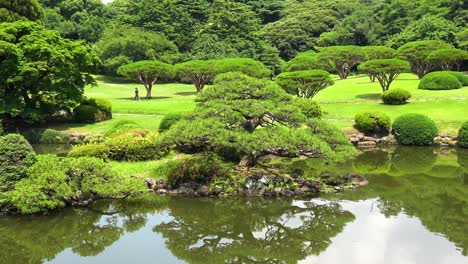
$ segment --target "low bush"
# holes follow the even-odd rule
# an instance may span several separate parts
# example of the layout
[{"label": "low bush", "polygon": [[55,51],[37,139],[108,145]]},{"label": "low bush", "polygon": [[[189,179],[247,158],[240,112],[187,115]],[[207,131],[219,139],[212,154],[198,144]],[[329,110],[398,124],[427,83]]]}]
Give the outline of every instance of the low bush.
[{"label": "low bush", "polygon": [[120,161],[135,161],[156,160],[161,158],[165,156],[169,153],[169,147],[163,144],[152,136],[143,137],[130,135],[125,135],[117,137],[110,138],[104,143],[109,149],[109,158],[113,160]]},{"label": "low bush", "polygon": [[462,85],[463,86],[468,86],[468,75],[462,72],[450,71],[445,71],[445,72],[450,74],[458,79],[458,80]]},{"label": "low bush", "polygon": [[173,186],[177,186],[182,183],[190,181],[195,181],[203,184],[207,184],[219,177],[223,177],[227,176],[231,174],[231,166],[228,164],[223,162],[218,156],[214,155],[197,155],[185,159],[179,163],[169,172],[168,177],[168,183]]},{"label": "low bush", "polygon": [[310,99],[306,98],[297,98],[293,101],[293,105],[299,108],[304,115],[309,118],[320,118],[322,115],[322,111],[320,105],[316,102]]},{"label": "low bush", "polygon": [[436,137],[438,133],[437,127],[433,120],[426,116],[421,114],[409,113],[410,114],[405,114],[399,117],[394,121],[392,133],[394,134],[397,140],[400,144],[407,145],[430,145],[433,143],[434,137]]},{"label": "low bush", "polygon": [[127,120],[121,120],[123,121],[119,121],[113,125],[110,129],[106,131],[105,136],[108,137],[118,134],[124,131],[135,130],[139,130],[143,128],[140,125],[133,121]]},{"label": "low bush", "polygon": [[445,90],[458,89],[462,87],[462,83],[459,80],[455,75],[448,72],[431,72],[422,78],[419,84],[418,89],[431,90]]},{"label": "low bush", "polygon": [[378,134],[388,134],[390,130],[391,126],[391,121],[390,117],[386,114],[381,112],[363,112],[355,114],[355,128],[362,132],[369,134],[377,133]]},{"label": "low bush", "polygon": [[68,157],[72,157],[76,158],[81,157],[93,157],[103,159],[107,159],[110,153],[110,149],[107,145],[100,143],[89,143],[91,144],[78,145],[73,147],[71,151],[68,153]]},{"label": "low bush", "polygon": [[392,89],[384,92],[381,97],[382,99],[384,104],[393,105],[399,105],[406,104],[407,100],[411,98],[411,94],[409,91],[401,89]]},{"label": "low bush", "polygon": [[77,122],[98,122],[110,119],[112,118],[112,105],[110,101],[105,99],[99,99],[91,98],[83,101],[79,106],[74,109],[74,117]]},{"label": "low bush", "polygon": [[165,115],[161,122],[159,126],[159,132],[163,132],[169,130],[171,126],[183,119],[185,116],[184,114],[176,113],[172,113]]},{"label": "low bush", "polygon": [[468,148],[468,121],[465,121],[462,125],[458,132],[458,146],[466,148]]},{"label": "low bush", "polygon": [[36,160],[36,156],[30,144],[23,136],[16,134],[9,134],[4,136],[0,137],[0,192],[11,190],[19,180],[26,177],[28,168],[33,165]]}]

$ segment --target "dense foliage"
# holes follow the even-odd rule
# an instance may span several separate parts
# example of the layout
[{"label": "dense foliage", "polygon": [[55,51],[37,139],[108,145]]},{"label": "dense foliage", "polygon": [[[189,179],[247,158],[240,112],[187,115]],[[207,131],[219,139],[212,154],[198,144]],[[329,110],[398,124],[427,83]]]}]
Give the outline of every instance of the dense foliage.
[{"label": "dense foliage", "polygon": [[278,75],[275,79],[279,86],[289,93],[296,95],[303,98],[313,98],[317,93],[326,88],[334,83],[330,76],[328,72],[323,70],[306,70],[308,71],[303,71],[285,72]]},{"label": "dense foliage", "polygon": [[396,118],[393,124],[392,132],[395,136],[399,143],[406,145],[432,145],[434,138],[438,135],[438,130],[436,125],[433,120],[426,116],[421,114],[417,114],[409,113],[410,114],[405,114]]},{"label": "dense foliage", "polygon": [[73,110],[73,114],[75,121],[80,122],[85,122],[92,123],[107,120],[112,118],[112,106],[111,102],[105,99],[97,99],[91,98],[85,100],[78,106]]},{"label": "dense foliage", "polygon": [[406,104],[409,98],[410,99],[412,94],[408,91],[403,89],[391,89],[393,90],[388,90],[383,93],[382,93],[381,97],[384,104],[393,105],[399,105]]},{"label": "dense foliage", "polygon": [[410,70],[410,66],[408,62],[403,60],[395,59],[377,59],[373,60],[369,60],[358,66],[359,70],[366,72],[372,78],[376,78],[379,82],[383,91],[384,92],[389,90],[391,83],[398,77],[400,73],[404,72],[408,72]]},{"label": "dense foliage", "polygon": [[168,130],[176,123],[183,119],[185,115],[184,114],[172,113],[173,114],[169,114],[165,115],[161,122],[159,126],[159,132],[163,132]]},{"label": "dense foliage", "polygon": [[391,121],[390,117],[386,114],[381,112],[363,112],[355,114],[355,128],[362,132],[369,134],[388,134],[391,128]]},{"label": "dense foliage", "polygon": [[458,132],[458,145],[465,148],[468,148],[468,121],[467,121],[463,123]]},{"label": "dense foliage", "polygon": [[418,87],[419,89],[430,90],[445,90],[458,89],[462,87],[462,83],[460,82],[456,76],[448,72],[431,72],[422,78]]}]

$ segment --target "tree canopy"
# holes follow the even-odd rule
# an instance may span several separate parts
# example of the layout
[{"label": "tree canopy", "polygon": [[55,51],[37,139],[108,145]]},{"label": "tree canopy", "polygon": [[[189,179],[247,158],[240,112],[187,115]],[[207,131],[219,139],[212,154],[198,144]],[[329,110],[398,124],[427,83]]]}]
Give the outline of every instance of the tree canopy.
[{"label": "tree canopy", "polygon": [[400,73],[410,71],[410,64],[406,61],[398,59],[378,59],[374,60],[370,60],[359,65],[359,70],[363,71],[375,77],[379,82],[381,86],[383,92],[387,91],[390,87],[391,83],[397,78]]},{"label": "tree canopy", "polygon": [[7,0],[0,0],[0,22],[13,22],[19,20],[26,20],[37,21],[41,19],[43,15],[43,9],[37,0],[13,0],[15,1]]},{"label": "tree canopy", "polygon": [[318,57],[320,62],[326,65],[337,72],[341,79],[346,79],[348,76],[352,68],[359,64],[361,62],[365,60],[366,55],[363,50],[359,47],[355,46],[334,46],[330,47],[326,47],[321,49]]},{"label": "tree canopy", "polygon": [[303,98],[310,98],[314,97],[317,93],[334,83],[330,76],[328,72],[321,70],[308,70],[306,71],[300,71],[288,72],[282,73],[276,77],[276,81],[283,89],[289,93],[296,95]]},{"label": "tree canopy", "polygon": [[438,66],[442,69],[448,71],[452,69],[456,66],[456,69],[459,70],[461,65],[464,60],[468,60],[468,53],[463,50],[451,48],[447,49],[440,49],[433,51],[428,55],[427,59],[433,64]]}]

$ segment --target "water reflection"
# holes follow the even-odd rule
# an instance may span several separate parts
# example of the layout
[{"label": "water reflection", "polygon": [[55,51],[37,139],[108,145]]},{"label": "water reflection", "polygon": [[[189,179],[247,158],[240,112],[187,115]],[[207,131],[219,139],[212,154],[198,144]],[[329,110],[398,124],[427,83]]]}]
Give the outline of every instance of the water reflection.
[{"label": "water reflection", "polygon": [[71,209],[49,216],[0,217],[0,263],[126,263],[130,262],[185,263],[423,263],[467,263],[468,245],[468,151],[424,148],[401,148],[364,152],[353,161],[337,166],[327,166],[319,161],[289,160],[282,165],[287,169],[305,174],[355,172],[365,175],[371,184],[355,192],[323,195],[319,198],[290,200],[282,199],[202,199],[152,196],[130,201],[101,202],[88,209]]}]

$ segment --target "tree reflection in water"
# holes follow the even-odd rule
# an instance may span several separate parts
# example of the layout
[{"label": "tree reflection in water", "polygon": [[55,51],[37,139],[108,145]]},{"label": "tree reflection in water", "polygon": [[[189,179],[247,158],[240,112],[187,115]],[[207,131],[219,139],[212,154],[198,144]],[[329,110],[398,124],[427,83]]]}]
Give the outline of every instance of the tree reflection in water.
[{"label": "tree reflection in water", "polygon": [[162,234],[166,239],[167,246],[175,256],[190,263],[294,263],[312,254],[318,254],[327,248],[331,243],[330,239],[341,232],[346,223],[354,220],[354,216],[349,212],[343,211],[337,203],[329,203],[317,204],[312,202],[277,199],[267,200],[255,198],[250,200],[242,199],[206,199],[174,198],[169,201],[169,207],[173,220],[155,227],[154,231]]}]

